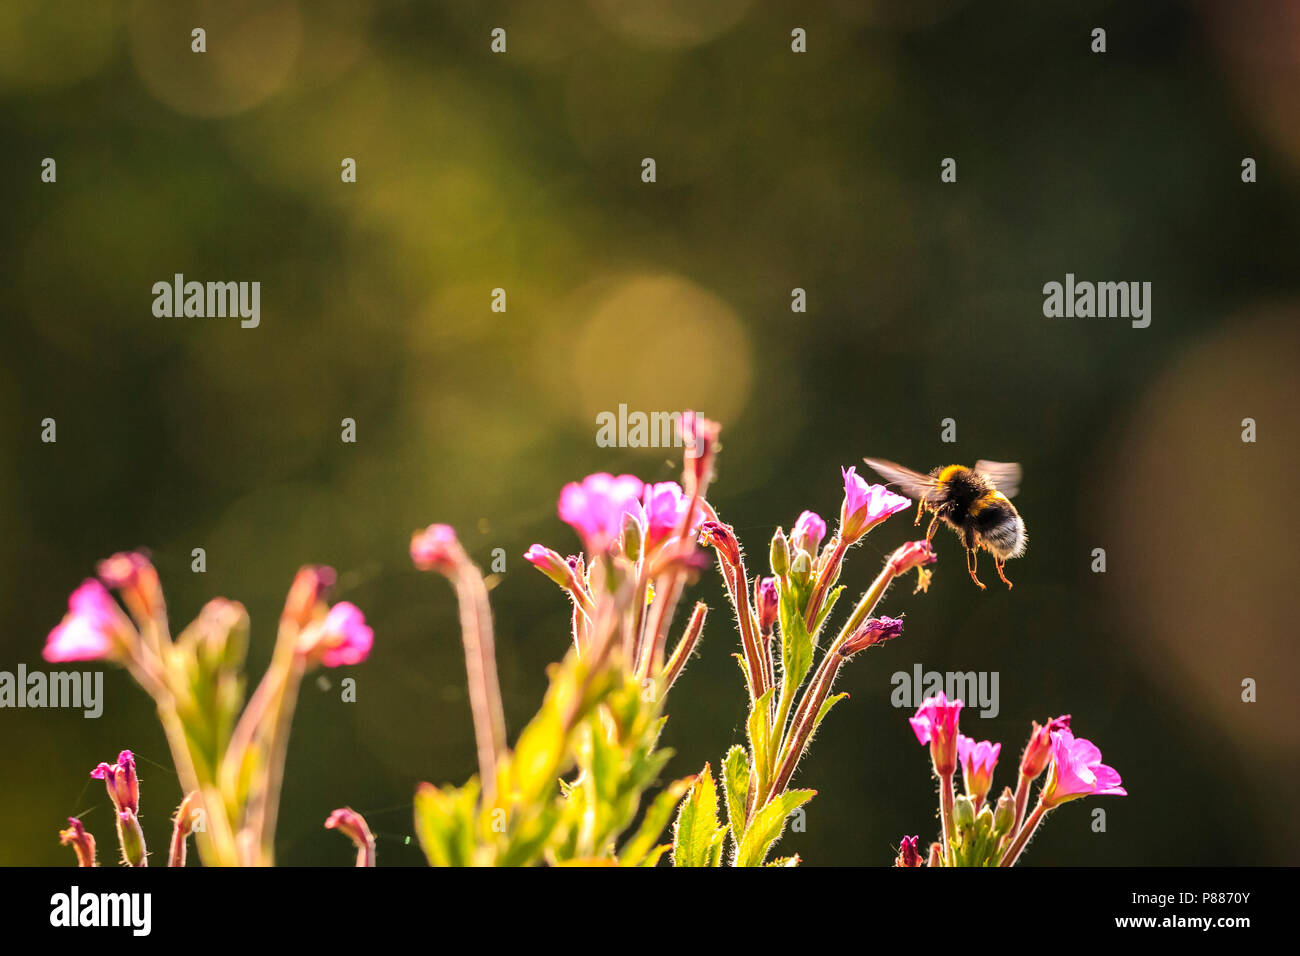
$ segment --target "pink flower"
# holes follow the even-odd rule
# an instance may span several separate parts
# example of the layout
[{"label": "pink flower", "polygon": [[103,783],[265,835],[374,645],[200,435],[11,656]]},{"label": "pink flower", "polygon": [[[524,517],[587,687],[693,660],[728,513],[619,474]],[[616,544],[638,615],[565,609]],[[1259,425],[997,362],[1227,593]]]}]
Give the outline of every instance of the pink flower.
[{"label": "pink flower", "polygon": [[985,741],[978,742],[960,733],[957,740],[957,752],[962,770],[966,794],[975,802],[977,810],[991,787],[993,772],[999,757],[1001,745]]},{"label": "pink flower", "polygon": [[47,661],[56,662],[99,659],[111,656],[117,643],[117,637],[124,631],[125,621],[108,591],[98,580],[87,579],[69,597],[69,614],[49,633],[42,655]]},{"label": "pink flower", "polygon": [[1089,740],[1075,737],[1068,728],[1052,732],[1052,762],[1040,798],[1043,807],[1050,809],[1071,800],[1090,795],[1126,795],[1120,776],[1113,768],[1101,763],[1101,751]]},{"label": "pink flower", "polygon": [[139,811],[139,785],[132,752],[128,750],[124,750],[119,753],[116,764],[101,762],[90,774],[91,778],[104,780],[109,795],[119,813],[130,812],[137,815]]},{"label": "pink flower", "polygon": [[417,569],[427,571],[431,570],[446,573],[460,561],[463,552],[459,544],[455,530],[448,524],[431,524],[425,530],[413,532],[410,547],[410,556]]},{"label": "pink flower", "polygon": [[574,528],[581,537],[588,552],[592,556],[605,552],[621,538],[626,515],[639,515],[641,508],[639,501],[645,486],[640,479],[627,474],[616,477],[605,472],[588,475],[581,483],[569,483],[562,490],[558,505],[559,517]]},{"label": "pink flower", "polygon": [[328,668],[357,664],[365,660],[369,654],[373,644],[373,630],[365,624],[364,614],[351,602],[340,602],[331,608],[322,620],[307,627],[299,634],[297,652],[312,664],[319,662]]},{"label": "pink flower", "polygon": [[825,536],[827,529],[825,521],[818,515],[806,510],[801,513],[794,526],[791,536],[791,542],[794,547],[804,550],[812,557],[816,558],[821,542]]},{"label": "pink flower", "polygon": [[[672,537],[690,505],[690,496],[686,495],[677,482],[668,481],[644,486],[641,503],[647,523],[646,546],[648,551],[654,549]],[[704,509],[697,504],[690,526],[687,530],[687,536],[693,538],[700,525],[705,519]]]},{"label": "pink flower", "polygon": [[865,479],[856,474],[855,466],[842,470],[845,488],[845,495],[842,503],[840,521],[840,534],[846,545],[855,542],[876,525],[891,515],[909,507],[912,501],[890,491],[884,485],[868,484]]},{"label": "pink flower", "polygon": [[919,742],[930,745],[932,761],[937,775],[948,776],[955,772],[957,761],[956,749],[959,713],[963,705],[961,700],[949,701],[941,690],[937,696],[926,699],[918,710],[916,716],[908,720]]}]

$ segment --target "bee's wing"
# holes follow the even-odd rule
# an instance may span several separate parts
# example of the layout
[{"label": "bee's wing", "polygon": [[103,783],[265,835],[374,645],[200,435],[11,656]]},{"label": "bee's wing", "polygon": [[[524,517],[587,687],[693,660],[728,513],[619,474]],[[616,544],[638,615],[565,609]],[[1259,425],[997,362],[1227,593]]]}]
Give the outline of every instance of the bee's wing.
[{"label": "bee's wing", "polygon": [[929,502],[936,501],[939,495],[939,484],[933,476],[923,474],[886,460],[866,458],[864,462],[889,482],[898,486],[904,492],[912,497],[925,500]]},{"label": "bee's wing", "polygon": [[982,460],[976,462],[973,470],[988,480],[994,487],[998,491],[1008,499],[1014,497],[1018,492],[1023,473],[1021,466],[1017,463],[1007,463]]}]

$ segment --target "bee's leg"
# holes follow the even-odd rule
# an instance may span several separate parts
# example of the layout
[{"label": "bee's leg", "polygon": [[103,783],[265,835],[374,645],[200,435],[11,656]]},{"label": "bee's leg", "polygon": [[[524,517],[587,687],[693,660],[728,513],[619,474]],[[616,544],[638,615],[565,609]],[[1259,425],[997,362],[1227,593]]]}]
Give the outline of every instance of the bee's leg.
[{"label": "bee's leg", "polygon": [[999,578],[1006,584],[1009,590],[1014,586],[1006,577],[1004,573],[1005,561],[996,557],[995,558],[995,564]]},{"label": "bee's leg", "polygon": [[915,521],[914,522],[914,526],[919,526],[923,514],[925,501],[924,498],[919,498],[918,503],[918,509]]},{"label": "bee's leg", "polygon": [[976,585],[983,591],[987,587],[978,579],[976,570],[977,558],[977,550],[974,548],[967,548],[967,563],[969,574]]},{"label": "bee's leg", "polygon": [[940,518],[939,512],[936,511],[927,529],[926,536],[927,543],[931,542],[938,527],[939,518]]}]

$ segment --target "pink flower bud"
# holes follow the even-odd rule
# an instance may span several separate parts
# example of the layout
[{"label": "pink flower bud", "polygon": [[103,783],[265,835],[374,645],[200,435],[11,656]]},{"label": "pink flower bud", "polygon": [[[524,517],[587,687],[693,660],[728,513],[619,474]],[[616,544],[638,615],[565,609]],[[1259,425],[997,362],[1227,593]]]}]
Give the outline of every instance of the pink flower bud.
[{"label": "pink flower bud", "polygon": [[47,661],[56,662],[101,659],[115,656],[121,643],[127,640],[131,632],[130,626],[105,587],[98,580],[88,579],[72,593],[69,599],[69,614],[49,633],[42,655]]},{"label": "pink flower bud", "polygon": [[793,528],[790,541],[793,548],[805,550],[810,556],[816,556],[827,531],[827,525],[821,517],[810,511],[805,511],[800,514]]},{"label": "pink flower bud", "polygon": [[96,853],[95,840],[78,818],[68,817],[69,827],[59,833],[60,843],[65,846],[72,846],[76,855],[79,867],[94,867],[96,863]]},{"label": "pink flower bud", "polygon": [[770,634],[777,620],[779,613],[779,595],[775,577],[764,577],[755,580],[755,605],[758,616],[760,632],[765,635]]},{"label": "pink flower bud", "polygon": [[413,533],[410,545],[410,556],[416,568],[423,571],[434,571],[447,575],[466,559],[453,527],[445,524],[431,524],[426,529]]},{"label": "pink flower bud", "polygon": [[963,705],[961,700],[949,701],[941,690],[937,696],[926,699],[918,710],[916,716],[908,720],[920,744],[930,744],[932,762],[936,773],[942,778],[954,773],[957,765],[957,745],[959,713]]},{"label": "pink flower bud", "polygon": [[686,477],[688,484],[687,493],[706,485],[709,479],[713,461],[717,451],[720,432],[720,424],[689,410],[682,415],[682,434],[686,450],[685,455]]},{"label": "pink flower bud", "polygon": [[712,547],[716,549],[721,560],[732,568],[738,567],[741,561],[741,555],[739,543],[731,527],[720,522],[714,521],[706,521],[701,524],[699,531],[701,543],[707,547]]},{"label": "pink flower bud", "polygon": [[328,829],[334,829],[351,839],[358,851],[356,867],[375,867],[375,840],[364,818],[358,813],[350,808],[340,808],[331,812],[324,825]]},{"label": "pink flower bud", "polygon": [[867,648],[900,637],[903,627],[903,620],[883,616],[879,618],[871,618],[866,621],[845,641],[840,650],[842,656],[847,657]]},{"label": "pink flower bud", "polygon": [[937,556],[928,540],[923,539],[906,543],[895,550],[889,559],[888,565],[893,575],[899,576],[914,568],[937,562]]},{"label": "pink flower bud", "polygon": [[1036,779],[1048,765],[1052,754],[1052,731],[1069,729],[1070,715],[1063,715],[1049,721],[1045,727],[1033,721],[1031,735],[1023,754],[1019,770],[1021,775],[1031,779]]},{"label": "pink flower bud", "polygon": [[884,485],[868,484],[865,479],[856,474],[856,467],[842,469],[845,489],[840,518],[840,535],[845,544],[851,544],[859,539],[872,528],[891,515],[909,507],[912,501],[890,491]]},{"label": "pink flower bud", "polygon": [[100,579],[110,588],[120,591],[127,606],[134,614],[149,618],[156,618],[163,612],[164,604],[160,581],[156,570],[145,553],[137,551],[117,553],[99,563],[97,569]]},{"label": "pink flower bud", "polygon": [[919,836],[903,836],[900,842],[899,852],[895,862],[895,867],[912,868],[923,866],[923,861],[919,853]]},{"label": "pink flower bud", "polygon": [[553,581],[562,587],[570,587],[573,583],[573,568],[567,560],[556,552],[539,544],[533,544],[523,556],[531,564]]},{"label": "pink flower bud", "polygon": [[301,629],[306,627],[317,618],[318,614],[336,580],[336,572],[328,566],[308,566],[301,567],[297,574],[288,594],[282,616],[282,622],[291,623]]},{"label": "pink flower bud", "polygon": [[118,812],[130,811],[137,815],[139,811],[139,784],[132,752],[128,750],[124,750],[119,753],[116,764],[101,762],[90,774],[91,778],[104,780],[108,794]]}]

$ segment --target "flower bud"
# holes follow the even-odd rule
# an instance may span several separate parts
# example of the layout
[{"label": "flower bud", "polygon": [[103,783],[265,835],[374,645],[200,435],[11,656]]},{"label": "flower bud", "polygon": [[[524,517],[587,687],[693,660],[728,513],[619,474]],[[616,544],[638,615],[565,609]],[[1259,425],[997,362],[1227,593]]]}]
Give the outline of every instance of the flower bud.
[{"label": "flower bud", "polygon": [[96,863],[96,855],[95,840],[78,818],[68,817],[69,827],[59,833],[60,843],[65,846],[72,846],[76,855],[79,867],[94,867]]},{"label": "flower bud", "polygon": [[779,596],[775,577],[763,577],[755,580],[755,606],[757,610],[760,631],[765,635],[770,634],[777,620],[779,612]]},{"label": "flower bud", "polygon": [[574,568],[572,564],[558,553],[535,542],[523,555],[526,560],[554,582],[562,587],[569,588],[574,584]]},{"label": "flower bud", "polygon": [[810,511],[803,511],[797,520],[792,531],[791,542],[794,547],[805,550],[811,555],[816,555],[827,530],[826,522],[818,515]]},{"label": "flower bud", "polygon": [[184,797],[173,818],[173,831],[169,848],[168,867],[184,867],[186,863],[186,841],[193,829],[194,819],[202,806],[202,799],[199,791],[192,791]]},{"label": "flower bud", "polygon": [[122,857],[122,861],[125,865],[133,867],[147,867],[147,851],[143,832],[135,812],[129,809],[117,813],[117,831]]},{"label": "flower bud", "polygon": [[790,552],[789,545],[782,529],[778,528],[771,541],[770,556],[770,563],[773,574],[782,577],[786,576],[790,569]]},{"label": "flower bud", "polygon": [[930,867],[938,867],[942,865],[943,853],[943,847],[941,843],[936,841],[931,844],[929,850],[927,864]]},{"label": "flower bud", "polygon": [[324,825],[328,829],[334,829],[351,839],[357,849],[356,867],[375,867],[375,840],[364,818],[358,813],[350,808],[340,808],[331,812]]},{"label": "flower bud", "polygon": [[720,424],[689,410],[682,414],[682,435],[685,448],[684,489],[687,494],[693,494],[710,480],[713,462],[717,451],[720,432]]},{"label": "flower bud", "polygon": [[630,561],[635,562],[639,559],[644,539],[644,529],[640,519],[636,514],[628,513],[624,515],[620,539],[622,552]]},{"label": "flower bud", "polygon": [[900,637],[903,627],[903,620],[883,616],[879,618],[871,618],[866,621],[845,641],[840,650],[842,656],[848,657],[866,648]]},{"label": "flower bud", "polygon": [[923,862],[918,850],[919,836],[904,836],[900,841],[899,852],[895,862],[895,867],[915,868],[922,866]]},{"label": "flower bud", "polygon": [[713,547],[717,551],[719,558],[732,568],[738,567],[741,562],[740,547],[732,528],[720,522],[712,521],[706,521],[700,525],[700,539],[702,544]]},{"label": "flower bud", "polygon": [[888,567],[893,575],[899,576],[912,569],[937,562],[937,557],[928,539],[923,539],[906,543],[895,550],[888,560]]},{"label": "flower bud", "polygon": [[98,563],[97,572],[106,586],[119,591],[129,610],[140,620],[159,619],[166,610],[158,573],[144,551],[118,553]]},{"label": "flower bud", "polygon": [[963,794],[956,797],[953,806],[953,822],[958,829],[968,828],[974,825],[976,817],[973,801]]},{"label": "flower bud", "polygon": [[423,571],[433,571],[446,575],[450,574],[457,566],[466,560],[466,556],[452,527],[445,524],[431,524],[425,530],[413,532],[410,547],[410,556],[416,568]]},{"label": "flower bud", "polygon": [[789,576],[798,587],[805,587],[811,582],[811,559],[808,553],[802,550],[796,550],[790,566]]},{"label": "flower bud", "polygon": [[318,616],[318,611],[322,613],[325,600],[337,577],[335,571],[331,567],[307,565],[301,568],[297,574],[288,595],[281,619],[282,624],[290,624],[300,629],[304,628]]},{"label": "flower bud", "polygon": [[101,762],[90,774],[91,778],[104,780],[108,794],[118,812],[130,811],[139,814],[139,784],[132,752],[124,749],[119,755],[115,764]]},{"label": "flower bud", "polygon": [[1032,731],[1021,760],[1020,774],[1031,780],[1037,778],[1047,766],[1052,757],[1052,744],[1051,733],[1056,730],[1069,729],[1070,715],[1063,715],[1049,721],[1046,726],[1040,726],[1036,721],[1032,723]]},{"label": "flower bud", "polygon": [[201,610],[198,617],[186,628],[177,641],[178,647],[191,649],[209,670],[238,671],[243,665],[246,653],[249,624],[248,614],[242,604],[221,598],[216,598],[209,601]]},{"label": "flower bud", "polygon": [[1010,830],[1014,824],[1016,812],[1014,795],[1010,787],[1005,787],[1003,792],[998,798],[994,815],[994,832],[999,835],[1004,834]]}]

